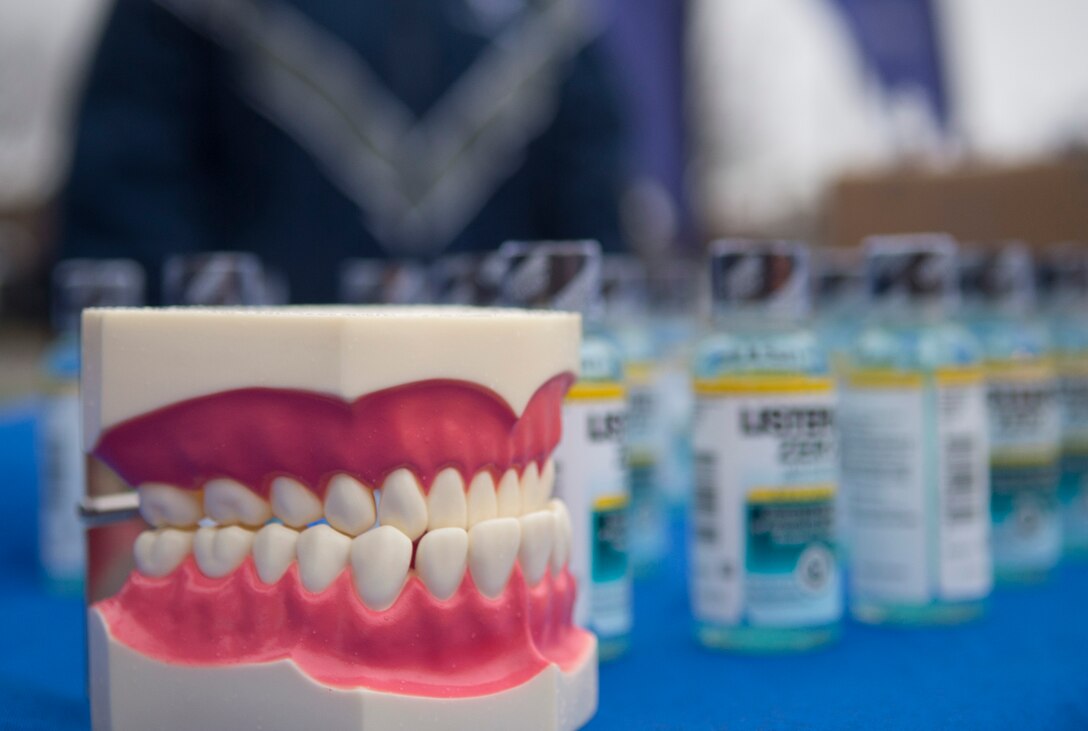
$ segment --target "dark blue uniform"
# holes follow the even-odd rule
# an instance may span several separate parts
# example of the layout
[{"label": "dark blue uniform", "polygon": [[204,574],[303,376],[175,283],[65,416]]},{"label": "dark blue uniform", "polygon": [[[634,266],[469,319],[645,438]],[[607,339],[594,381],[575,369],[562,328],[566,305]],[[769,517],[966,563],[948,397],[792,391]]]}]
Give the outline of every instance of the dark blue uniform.
[{"label": "dark blue uniform", "polygon": [[165,255],[180,252],[248,249],[288,276],[294,301],[326,301],[334,296],[337,265],[343,258],[401,255],[431,258],[444,253],[494,248],[505,239],[598,238],[608,248],[619,247],[617,207],[623,145],[613,81],[577,0],[531,0],[483,3],[478,0],[359,0],[118,0],[90,75],[80,121],[72,177],[64,202],[63,256],[130,256],[142,262],[156,281]]}]

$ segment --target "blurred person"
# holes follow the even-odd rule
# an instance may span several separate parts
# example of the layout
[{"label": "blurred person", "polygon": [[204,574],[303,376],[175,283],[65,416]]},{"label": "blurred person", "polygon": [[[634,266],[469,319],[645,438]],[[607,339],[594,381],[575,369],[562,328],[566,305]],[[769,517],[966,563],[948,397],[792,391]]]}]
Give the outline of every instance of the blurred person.
[{"label": "blurred person", "polygon": [[693,0],[689,33],[693,137],[698,161],[693,172],[697,213],[711,233],[740,232],[774,235],[811,234],[826,187],[845,173],[881,168],[904,158],[940,159],[948,143],[944,127],[945,103],[929,0],[777,0]]},{"label": "blurred person", "polygon": [[597,28],[583,0],[407,0],[346,3],[326,0],[117,0],[86,90],[71,181],[64,206],[64,256],[129,256],[158,273],[167,254],[225,249],[252,251],[288,274],[294,301],[326,301],[335,298],[337,265],[348,257],[408,256],[426,260],[442,254],[492,248],[505,239],[597,238],[609,249],[619,248],[617,200],[622,179],[622,126],[612,76],[596,45]]}]

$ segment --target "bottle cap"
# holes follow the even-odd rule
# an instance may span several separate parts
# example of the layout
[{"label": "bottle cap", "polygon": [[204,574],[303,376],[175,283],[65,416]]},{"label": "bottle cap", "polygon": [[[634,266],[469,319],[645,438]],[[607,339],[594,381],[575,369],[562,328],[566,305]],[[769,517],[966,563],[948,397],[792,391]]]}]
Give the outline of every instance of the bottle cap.
[{"label": "bottle cap", "polygon": [[593,240],[575,241],[505,242],[499,251],[504,271],[502,293],[502,300],[505,305],[530,308],[576,311],[588,316],[596,315],[599,305],[601,270],[601,254],[599,244]]},{"label": "bottle cap", "polygon": [[52,316],[54,326],[58,332],[73,332],[78,330],[82,309],[89,307],[131,307],[144,305],[145,296],[145,276],[141,265],[131,259],[68,259],[57,263],[52,274],[53,301]]},{"label": "bottle cap", "polygon": [[793,241],[729,239],[712,242],[710,250],[710,274],[712,305],[716,313],[746,311],[790,318],[802,318],[809,312],[811,307],[810,272],[810,255],[808,247],[802,243]]},{"label": "bottle cap", "polygon": [[165,263],[163,271],[163,303],[172,306],[259,306],[269,304],[271,299],[265,278],[265,272],[259,259],[255,254],[240,252],[213,252],[171,256]]},{"label": "bottle cap", "polygon": [[1035,305],[1035,278],[1032,257],[1026,245],[1017,241],[1009,241],[990,246],[961,249],[959,261],[961,291],[966,302],[1016,313],[1025,313]]},{"label": "bottle cap", "polygon": [[486,253],[454,254],[441,258],[432,265],[428,276],[431,300],[444,305],[470,305],[476,307],[490,307],[498,301],[502,283],[502,263],[498,254],[494,252]]},{"label": "bottle cap", "polygon": [[883,306],[913,305],[934,306],[947,309],[953,308],[958,303],[958,279],[956,263],[956,245],[953,238],[945,234],[909,234],[871,237],[865,240],[865,266],[867,294],[872,301]]},{"label": "bottle cap", "polygon": [[351,304],[393,304],[406,305],[427,303],[430,299],[428,271],[423,265],[413,261],[357,258],[344,261],[341,266],[339,280],[339,302]]},{"label": "bottle cap", "polygon": [[814,297],[817,310],[834,310],[839,311],[857,306],[864,300],[865,280],[860,249],[856,247],[834,246],[825,246],[814,251]]},{"label": "bottle cap", "polygon": [[1080,242],[1063,242],[1049,246],[1038,260],[1038,273],[1037,280],[1041,297],[1051,304],[1060,305],[1083,305],[1088,298],[1088,246]]}]

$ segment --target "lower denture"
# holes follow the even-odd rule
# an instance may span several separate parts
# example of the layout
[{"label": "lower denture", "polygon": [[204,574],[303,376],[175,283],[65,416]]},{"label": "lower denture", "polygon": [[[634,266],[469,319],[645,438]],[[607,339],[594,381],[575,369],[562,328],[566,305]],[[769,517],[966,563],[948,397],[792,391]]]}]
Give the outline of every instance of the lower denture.
[{"label": "lower denture", "polygon": [[418,577],[410,576],[394,606],[381,612],[368,609],[356,595],[349,571],[342,572],[325,591],[315,594],[303,588],[294,563],[278,583],[266,585],[258,577],[251,557],[224,579],[204,577],[190,556],[171,574],[160,579],[133,573],[119,594],[97,605],[116,639],[150,657],[176,665],[219,666],[269,662],[289,658],[315,680],[339,688],[360,688],[431,697],[464,697],[499,692],[527,681],[553,662],[564,670],[576,663],[592,640],[588,633],[570,624],[576,584],[568,571],[550,572],[535,587],[528,587],[517,565],[501,595],[491,600],[480,593],[467,573],[458,591],[445,602],[432,597]]}]

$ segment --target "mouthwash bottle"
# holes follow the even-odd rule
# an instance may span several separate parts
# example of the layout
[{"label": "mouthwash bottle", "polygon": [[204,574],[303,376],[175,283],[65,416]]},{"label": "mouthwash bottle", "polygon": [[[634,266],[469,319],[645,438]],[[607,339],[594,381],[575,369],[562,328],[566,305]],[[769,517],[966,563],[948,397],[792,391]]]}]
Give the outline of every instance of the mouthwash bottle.
[{"label": "mouthwash bottle", "polygon": [[1057,396],[1057,383],[1048,328],[1035,314],[1035,274],[1031,257],[1025,245],[1010,241],[989,249],[967,252],[962,258],[961,277],[965,302],[964,319],[983,347],[990,448],[991,536],[995,577],[1000,581],[1040,580],[1055,566],[1061,556],[1061,521],[1057,497],[1061,443],[1061,418]]},{"label": "mouthwash bottle", "polygon": [[83,586],[86,560],[84,533],[77,511],[86,480],[84,456],[80,438],[78,385],[80,368],[80,314],[86,306],[140,306],[144,299],[144,272],[138,263],[125,259],[70,259],[59,262],[52,274],[53,295],[52,312],[56,338],[45,353],[42,368],[44,375],[43,413],[38,434],[41,482],[39,516],[39,561],[46,585],[57,592],[78,593]]},{"label": "mouthwash bottle", "polygon": [[603,258],[602,287],[604,318],[608,331],[619,345],[624,364],[628,411],[625,425],[626,453],[631,498],[629,512],[629,556],[635,576],[654,572],[668,548],[667,505],[661,482],[661,459],[664,440],[659,398],[661,366],[647,311],[647,273],[641,262],[633,256],[610,255]]},{"label": "mouthwash bottle", "polygon": [[842,405],[843,476],[850,502],[852,544],[850,573],[852,614],[861,621],[914,624],[962,622],[982,614],[993,581],[989,537],[990,533],[987,422],[981,346],[965,328],[952,319],[958,302],[956,248],[952,238],[941,235],[877,237],[866,242],[866,283],[870,316],[853,349]]},{"label": "mouthwash bottle", "polygon": [[1049,250],[1042,268],[1045,304],[1053,338],[1059,382],[1059,398],[1062,426],[1061,474],[1059,488],[1059,501],[1063,524],[1065,554],[1088,558],[1088,248],[1074,244],[1061,244]]},{"label": "mouthwash bottle", "polygon": [[556,468],[555,495],[565,501],[571,514],[573,535],[570,566],[579,588],[574,614],[575,621],[593,630],[598,636],[600,658],[606,661],[627,651],[632,624],[632,573],[628,554],[630,498],[624,435],[627,409],[622,355],[617,344],[600,325],[601,253],[596,241],[569,242],[506,242],[499,251],[504,264],[503,301],[511,305],[577,311],[583,315],[580,377],[571,388],[564,403],[562,438],[553,456]]},{"label": "mouthwash bottle", "polygon": [[[862,326],[865,303],[861,253],[858,247],[840,247],[827,247],[817,250],[814,281],[815,297],[815,329],[821,345],[827,355],[830,370],[841,393],[847,375],[851,349]],[[849,565],[850,544],[849,505],[845,482],[837,493],[836,513],[837,525],[836,534],[841,565],[845,567]]]},{"label": "mouthwash bottle", "polygon": [[839,475],[835,426],[835,386],[816,336],[810,328],[809,252],[802,244],[789,242],[721,241],[711,246],[710,265],[714,329],[695,346],[694,365],[696,402],[693,434],[695,482],[692,511],[691,593],[697,638],[707,646],[761,652],[804,650],[833,641],[839,636],[842,613],[840,574],[836,555],[834,507]]}]

